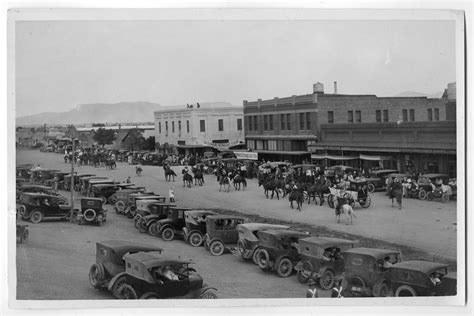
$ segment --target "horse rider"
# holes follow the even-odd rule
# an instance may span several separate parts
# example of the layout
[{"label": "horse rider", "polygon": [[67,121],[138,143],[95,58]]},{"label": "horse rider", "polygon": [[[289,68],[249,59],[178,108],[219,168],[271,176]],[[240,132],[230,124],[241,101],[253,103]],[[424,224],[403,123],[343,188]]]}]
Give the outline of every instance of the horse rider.
[{"label": "horse rider", "polygon": [[182,171],[183,176],[184,174],[188,174],[189,172],[188,166],[185,166],[185,167]]}]

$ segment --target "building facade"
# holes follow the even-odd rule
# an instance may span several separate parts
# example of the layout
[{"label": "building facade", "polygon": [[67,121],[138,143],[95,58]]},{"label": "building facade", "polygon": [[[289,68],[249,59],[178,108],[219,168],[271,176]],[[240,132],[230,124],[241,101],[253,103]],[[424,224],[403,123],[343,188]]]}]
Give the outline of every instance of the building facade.
[{"label": "building facade", "polygon": [[228,105],[210,105],[203,103],[203,105],[191,107],[180,106],[176,107],[169,107],[159,111],[154,112],[155,122],[155,140],[159,152],[189,154],[196,154],[200,155],[207,151],[213,151],[228,150],[232,148],[243,144],[244,138],[242,108]]}]

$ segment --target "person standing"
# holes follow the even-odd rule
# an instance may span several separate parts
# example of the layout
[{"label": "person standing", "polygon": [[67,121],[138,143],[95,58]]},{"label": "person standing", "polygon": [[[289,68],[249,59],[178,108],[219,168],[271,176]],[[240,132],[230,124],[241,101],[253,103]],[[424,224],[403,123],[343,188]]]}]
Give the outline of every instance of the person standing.
[{"label": "person standing", "polygon": [[175,195],[173,187],[170,187],[169,190],[169,201],[172,203],[176,202],[175,201]]}]

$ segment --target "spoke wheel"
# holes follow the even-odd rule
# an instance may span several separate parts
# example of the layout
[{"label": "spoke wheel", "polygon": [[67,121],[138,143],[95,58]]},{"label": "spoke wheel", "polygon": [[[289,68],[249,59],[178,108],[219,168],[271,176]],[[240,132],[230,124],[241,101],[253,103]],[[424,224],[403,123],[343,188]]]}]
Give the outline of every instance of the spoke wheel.
[{"label": "spoke wheel", "polygon": [[103,266],[99,263],[100,264],[94,264],[90,267],[89,274],[89,279],[90,283],[93,287],[97,289],[101,287],[104,279],[105,277],[105,271]]},{"label": "spoke wheel", "polygon": [[334,286],[334,282],[335,276],[332,270],[326,270],[321,276],[319,281],[321,288],[325,290],[329,290]]},{"label": "spoke wheel", "polygon": [[175,235],[174,229],[173,229],[169,227],[163,230],[161,234],[163,240],[168,241],[170,241],[174,239],[174,235]]},{"label": "spoke wheel", "polygon": [[260,249],[257,247],[254,251],[252,255],[252,260],[254,264],[258,265],[258,257]]},{"label": "spoke wheel", "polygon": [[373,183],[369,183],[367,187],[368,188],[368,192],[370,193],[373,193],[375,190],[375,185]]},{"label": "spoke wheel", "polygon": [[215,256],[219,256],[223,254],[225,249],[225,248],[224,244],[220,241],[218,240],[214,240],[216,241],[212,241],[209,246],[211,254]]},{"label": "spoke wheel", "polygon": [[125,276],[122,276],[118,278],[114,284],[111,290],[112,290],[112,293],[115,298],[120,298],[120,291],[119,291],[121,287],[125,284],[126,278]]},{"label": "spoke wheel", "polygon": [[203,237],[200,233],[196,232],[193,232],[189,237],[189,242],[193,247],[197,247],[201,246],[203,241]]},{"label": "spoke wheel", "polygon": [[201,294],[200,298],[203,299],[217,299],[217,295],[215,291],[211,289],[210,289],[206,291],[202,294]]},{"label": "spoke wheel", "polygon": [[152,222],[148,227],[148,233],[152,236],[157,236],[159,233],[158,226],[157,222]]},{"label": "spoke wheel", "polygon": [[41,211],[37,210],[31,213],[30,219],[32,223],[36,224],[40,223],[43,219],[43,215]]},{"label": "spoke wheel", "polygon": [[138,297],[136,292],[133,287],[127,284],[124,284],[120,287],[119,292],[119,298],[122,299],[137,299]]},{"label": "spoke wheel", "polygon": [[278,259],[276,263],[276,272],[279,277],[289,277],[293,271],[293,265],[292,261],[288,258],[285,257],[285,258]]}]

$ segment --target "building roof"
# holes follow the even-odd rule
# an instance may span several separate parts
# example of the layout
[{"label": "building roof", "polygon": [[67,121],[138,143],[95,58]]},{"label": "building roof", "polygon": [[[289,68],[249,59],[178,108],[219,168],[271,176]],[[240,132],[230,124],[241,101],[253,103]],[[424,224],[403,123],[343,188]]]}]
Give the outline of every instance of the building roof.
[{"label": "building roof", "polygon": [[106,126],[86,127],[77,127],[76,130],[78,132],[82,132],[95,131],[101,128],[103,129],[110,130],[128,130],[133,129],[150,130],[154,130],[156,126],[152,125],[112,125],[110,126]]}]

